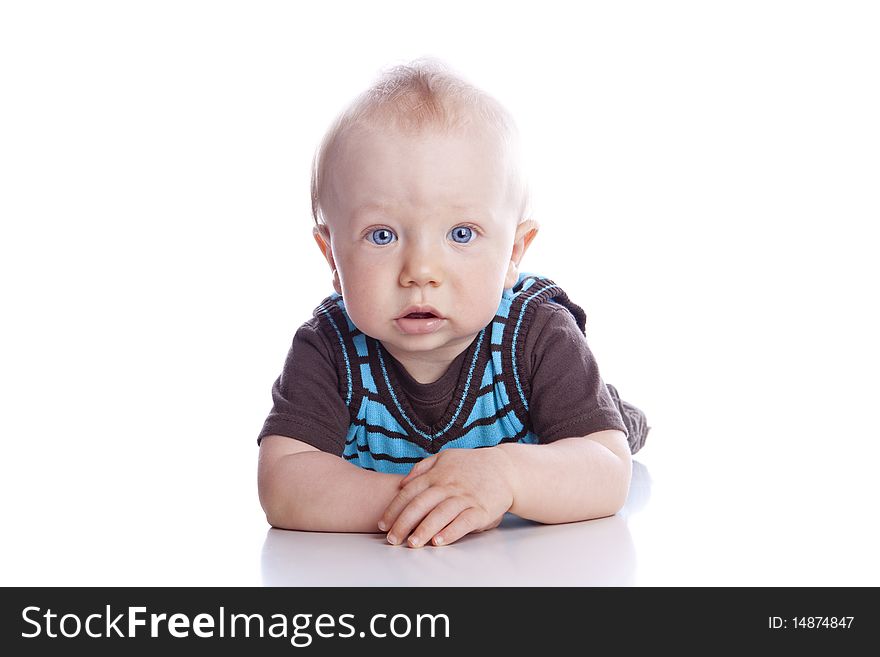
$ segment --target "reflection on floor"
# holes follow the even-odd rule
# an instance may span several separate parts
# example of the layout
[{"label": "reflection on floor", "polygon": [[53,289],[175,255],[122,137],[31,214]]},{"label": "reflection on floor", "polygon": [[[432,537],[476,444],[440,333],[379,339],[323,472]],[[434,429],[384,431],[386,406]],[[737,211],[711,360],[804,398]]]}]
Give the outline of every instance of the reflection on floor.
[{"label": "reflection on floor", "polygon": [[624,586],[633,584],[636,564],[636,552],[627,524],[627,518],[643,509],[649,500],[651,480],[647,468],[634,460],[630,494],[624,509],[615,516],[584,522],[556,525],[543,525],[508,514],[496,530],[467,536],[451,546],[414,549],[386,544],[383,534],[350,534],[268,530],[261,555],[262,580],[265,586]]}]

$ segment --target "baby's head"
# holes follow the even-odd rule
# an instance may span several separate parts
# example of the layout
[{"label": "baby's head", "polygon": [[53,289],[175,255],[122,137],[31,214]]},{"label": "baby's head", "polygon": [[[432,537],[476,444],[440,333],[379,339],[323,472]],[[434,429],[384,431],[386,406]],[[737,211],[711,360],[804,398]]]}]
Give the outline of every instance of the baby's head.
[{"label": "baby's head", "polygon": [[495,316],[504,289],[516,283],[520,260],[537,232],[537,224],[527,217],[528,199],[526,184],[518,162],[515,125],[499,102],[453,75],[437,63],[420,61],[390,70],[335,121],[318,150],[313,167],[312,194],[315,239],[333,271],[335,289],[342,294],[351,320],[362,332],[378,340],[400,361],[408,357],[450,359],[462,351]]}]

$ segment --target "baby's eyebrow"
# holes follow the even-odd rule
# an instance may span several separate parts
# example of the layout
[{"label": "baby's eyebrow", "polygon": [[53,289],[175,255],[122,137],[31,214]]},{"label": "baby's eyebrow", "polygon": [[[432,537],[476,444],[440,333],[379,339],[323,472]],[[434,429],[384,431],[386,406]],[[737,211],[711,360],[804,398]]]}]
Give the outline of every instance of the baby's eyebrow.
[{"label": "baby's eyebrow", "polygon": [[[473,221],[484,220],[493,216],[493,211],[475,204],[450,202],[445,205],[445,210],[462,221]],[[378,201],[369,201],[353,207],[349,215],[353,221],[360,223],[368,221],[375,215],[389,216],[393,211],[394,205]],[[400,211],[407,212],[402,207]]]},{"label": "baby's eyebrow", "polygon": [[[374,212],[383,212],[388,211],[390,204],[377,201],[373,202],[367,202],[354,207],[352,211],[352,215],[368,214]],[[442,204],[448,210],[461,213],[480,212],[486,210],[479,204],[451,202]]]},{"label": "baby's eyebrow", "polygon": [[387,211],[387,205],[379,202],[367,202],[352,209],[351,216],[356,219],[372,214],[383,213]]},{"label": "baby's eyebrow", "polygon": [[368,212],[381,210],[385,208],[386,204],[379,202],[367,202],[355,207],[353,212],[360,213],[364,213]]}]

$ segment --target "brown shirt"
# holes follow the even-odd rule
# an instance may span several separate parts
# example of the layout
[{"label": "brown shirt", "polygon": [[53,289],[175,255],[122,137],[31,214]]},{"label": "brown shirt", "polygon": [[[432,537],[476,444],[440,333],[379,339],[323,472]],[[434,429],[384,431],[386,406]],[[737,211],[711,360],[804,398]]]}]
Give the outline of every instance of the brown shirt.
[{"label": "brown shirt", "polygon": [[[619,412],[601,377],[597,363],[571,313],[562,305],[547,303],[539,305],[525,340],[525,356],[532,372],[529,411],[532,428],[542,444],[613,428],[628,433]],[[296,438],[326,452],[342,455],[350,421],[349,411],[339,392],[339,383],[333,348],[319,328],[317,318],[312,318],[299,328],[294,338],[281,374],[271,387],[273,406],[258,436],[258,443],[264,436],[275,434]],[[427,425],[432,425],[442,416],[451,400],[466,356],[464,351],[450,365],[446,372],[435,382],[423,384],[412,378],[400,363],[387,354],[414,411]]]}]

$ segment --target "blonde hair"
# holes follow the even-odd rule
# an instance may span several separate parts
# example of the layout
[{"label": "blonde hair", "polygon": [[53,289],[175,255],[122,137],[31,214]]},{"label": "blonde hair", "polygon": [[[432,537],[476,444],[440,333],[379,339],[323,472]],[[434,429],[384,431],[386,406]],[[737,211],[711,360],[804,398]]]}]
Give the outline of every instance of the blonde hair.
[{"label": "blonde hair", "polygon": [[[330,155],[339,144],[347,131],[354,127],[381,123],[407,134],[417,134],[429,128],[451,132],[477,122],[494,131],[511,153],[518,140],[516,125],[508,112],[496,99],[452,73],[446,65],[434,58],[421,58],[404,65],[398,65],[384,71],[373,85],[357,97],[332,123],[315,153],[312,166],[311,185],[312,215],[317,225],[322,223],[321,191],[325,189],[330,172],[327,164]],[[516,181],[521,195],[520,220],[524,219],[529,207],[529,196],[526,184],[517,164]]]}]

